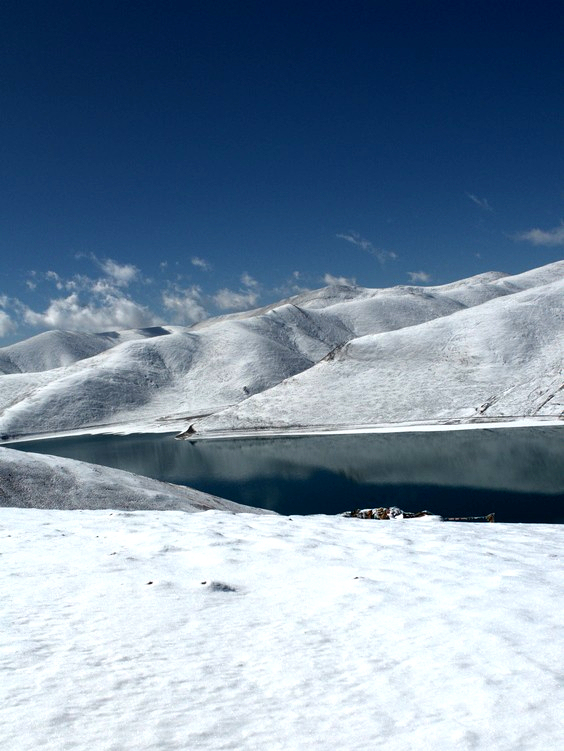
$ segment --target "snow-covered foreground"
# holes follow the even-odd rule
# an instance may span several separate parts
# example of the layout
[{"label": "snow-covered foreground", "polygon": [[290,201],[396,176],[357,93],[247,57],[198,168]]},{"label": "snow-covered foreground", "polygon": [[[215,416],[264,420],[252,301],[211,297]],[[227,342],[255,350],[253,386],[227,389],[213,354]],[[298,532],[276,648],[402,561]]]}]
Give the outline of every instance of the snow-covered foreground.
[{"label": "snow-covered foreground", "polygon": [[0,514],[3,576],[0,729],[4,749],[23,751],[75,749],[125,751],[207,749],[336,750],[548,750],[564,748],[564,646],[562,622],[564,528],[560,526],[452,524],[423,520],[381,522],[322,516],[292,518],[208,511],[197,515],[171,511],[64,511],[4,508]]}]

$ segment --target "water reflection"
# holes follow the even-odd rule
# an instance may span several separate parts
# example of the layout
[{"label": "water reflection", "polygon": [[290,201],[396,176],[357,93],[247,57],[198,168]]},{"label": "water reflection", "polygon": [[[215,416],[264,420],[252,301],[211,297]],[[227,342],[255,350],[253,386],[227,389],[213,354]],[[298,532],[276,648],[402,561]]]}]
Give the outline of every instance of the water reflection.
[{"label": "water reflection", "polygon": [[120,468],[166,481],[188,485],[246,504],[265,507],[284,513],[336,513],[355,507],[370,505],[394,505],[413,510],[425,508],[444,515],[476,515],[495,511],[499,521],[564,521],[564,427],[536,427],[437,432],[247,439],[191,442],[174,440],[171,435],[86,436],[13,444],[14,448],[50,453]]}]

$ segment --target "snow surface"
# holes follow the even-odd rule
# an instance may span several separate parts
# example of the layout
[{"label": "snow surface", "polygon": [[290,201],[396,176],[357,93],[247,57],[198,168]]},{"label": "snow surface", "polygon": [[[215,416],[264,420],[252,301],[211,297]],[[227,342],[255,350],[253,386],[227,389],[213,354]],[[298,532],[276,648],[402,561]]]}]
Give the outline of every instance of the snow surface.
[{"label": "snow surface", "polygon": [[0,507],[48,508],[55,509],[119,509],[123,510],[172,509],[194,512],[212,509],[220,509],[235,512],[271,513],[239,504],[189,488],[158,481],[120,470],[43,454],[25,453],[0,446]]},{"label": "snow surface", "polygon": [[259,428],[313,426],[342,426],[450,419],[501,418],[508,416],[560,416],[564,407],[564,278],[551,283],[503,296],[425,323],[379,334],[355,338],[306,371],[237,405],[194,422],[196,433],[201,435]]},{"label": "snow surface", "polygon": [[27,340],[0,349],[0,373],[37,372],[66,366],[83,359],[91,357],[116,345],[129,340],[164,335],[171,332],[160,327],[94,334],[55,330],[42,333]]},{"label": "snow surface", "polygon": [[564,747],[563,526],[440,523],[427,520],[371,521],[322,516],[289,518],[211,511],[190,515],[177,511],[67,511],[3,508],[0,517],[3,582],[0,725],[3,748],[21,751],[85,751],[288,750],[485,751],[550,751]]},{"label": "snow surface", "polygon": [[207,320],[190,328],[178,326],[92,335],[53,331],[0,350],[0,420],[0,437],[88,430],[182,430],[199,418],[197,432],[310,424],[319,427],[465,419],[471,417],[558,416],[563,410],[564,260],[513,277],[492,272],[438,287],[405,286],[386,289],[334,286],[302,294],[260,309]]}]

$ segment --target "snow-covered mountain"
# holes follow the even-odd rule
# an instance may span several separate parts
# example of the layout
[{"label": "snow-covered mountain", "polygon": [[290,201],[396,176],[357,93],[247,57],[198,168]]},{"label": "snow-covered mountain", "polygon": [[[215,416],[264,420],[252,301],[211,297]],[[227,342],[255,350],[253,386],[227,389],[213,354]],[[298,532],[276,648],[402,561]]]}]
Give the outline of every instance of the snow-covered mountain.
[{"label": "snow-covered mountain", "polygon": [[273,512],[241,505],[194,489],[163,482],[115,469],[48,455],[22,452],[1,446],[0,451],[0,507],[9,507],[76,510],[81,509],[114,509],[135,511],[146,510],[179,510],[187,512],[195,512],[213,509],[236,513],[243,512],[265,514]]},{"label": "snow-covered mountain", "polygon": [[189,328],[180,326],[94,335],[52,331],[0,351],[0,434],[11,436],[99,427],[115,430],[127,425],[154,430],[179,430],[196,421],[195,428],[201,435],[209,431],[302,425],[339,425],[511,415],[558,414],[562,411],[562,365],[564,260],[513,277],[493,272],[438,287],[403,286],[386,289],[333,286],[305,293],[256,310],[209,319]]},{"label": "snow-covered mountain", "polygon": [[290,428],[305,426],[345,426],[464,418],[544,415],[559,416],[564,408],[564,278],[483,303],[426,323],[380,334],[358,337],[330,354],[314,367],[242,403],[196,422],[194,426],[197,433],[279,427]]},{"label": "snow-covered mountain", "polygon": [[223,320],[200,331],[176,326],[168,336],[126,341],[91,357],[79,360],[72,365],[38,373],[7,374],[0,379],[0,433],[20,434],[73,429],[89,426],[168,418],[184,419],[237,402],[311,366],[335,347],[350,337],[350,332],[337,322],[328,322],[322,327],[293,305],[284,304],[263,315],[241,320]]},{"label": "snow-covered mountain", "polygon": [[55,330],[44,332],[27,340],[0,349],[0,374],[5,374],[43,371],[70,365],[80,360],[91,357],[126,341],[170,334],[170,330],[159,327],[129,330],[118,332],[107,332],[94,334]]}]

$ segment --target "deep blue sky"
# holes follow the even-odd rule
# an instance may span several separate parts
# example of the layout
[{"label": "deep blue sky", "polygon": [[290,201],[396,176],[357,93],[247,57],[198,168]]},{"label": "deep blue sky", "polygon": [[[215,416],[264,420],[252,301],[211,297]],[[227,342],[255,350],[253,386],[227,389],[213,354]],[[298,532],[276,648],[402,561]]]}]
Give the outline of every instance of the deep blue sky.
[{"label": "deep blue sky", "polygon": [[7,0],[0,11],[0,345],[51,327],[101,330],[176,321],[187,323],[209,314],[270,302],[304,288],[316,288],[340,276],[369,288],[412,283],[440,284],[491,269],[513,273],[561,259],[564,241],[564,1],[512,2],[263,2],[31,2]]}]

